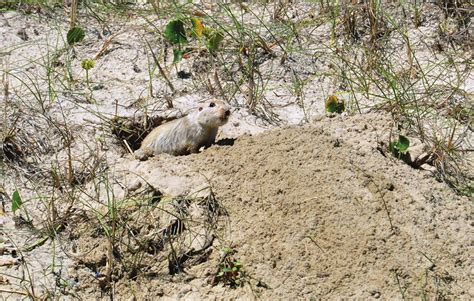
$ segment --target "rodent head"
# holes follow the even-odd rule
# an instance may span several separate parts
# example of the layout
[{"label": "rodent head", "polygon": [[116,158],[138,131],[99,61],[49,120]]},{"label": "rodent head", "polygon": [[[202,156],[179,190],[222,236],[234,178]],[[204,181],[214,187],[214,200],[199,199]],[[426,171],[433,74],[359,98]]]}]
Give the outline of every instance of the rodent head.
[{"label": "rodent head", "polygon": [[230,109],[223,101],[212,99],[214,100],[207,101],[199,105],[196,113],[197,121],[201,126],[206,127],[218,127],[226,124],[230,115]]}]

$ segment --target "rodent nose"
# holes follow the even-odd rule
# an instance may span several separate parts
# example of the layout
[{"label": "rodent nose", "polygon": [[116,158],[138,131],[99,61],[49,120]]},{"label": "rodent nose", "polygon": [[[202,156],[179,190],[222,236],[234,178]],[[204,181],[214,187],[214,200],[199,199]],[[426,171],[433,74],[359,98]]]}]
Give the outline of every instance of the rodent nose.
[{"label": "rodent nose", "polygon": [[231,113],[230,110],[226,110],[225,112],[225,116],[230,116]]}]

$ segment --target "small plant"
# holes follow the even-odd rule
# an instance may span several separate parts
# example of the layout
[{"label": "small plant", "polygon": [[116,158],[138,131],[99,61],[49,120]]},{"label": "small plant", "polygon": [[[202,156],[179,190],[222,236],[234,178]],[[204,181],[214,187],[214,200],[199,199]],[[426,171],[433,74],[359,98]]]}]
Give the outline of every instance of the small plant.
[{"label": "small plant", "polygon": [[86,81],[88,88],[90,84],[89,77],[89,70],[93,68],[95,65],[95,61],[92,59],[86,59],[81,62],[81,66],[86,72]]},{"label": "small plant", "polygon": [[339,99],[334,95],[332,95],[328,97],[325,103],[325,108],[326,112],[331,113],[336,113],[341,114],[345,109],[345,103],[343,99]]},{"label": "small plant", "polygon": [[[23,203],[24,203],[22,198],[18,190],[15,190],[12,195],[11,199],[12,203],[12,211],[15,215],[15,212],[22,208]],[[26,221],[27,223],[31,223],[31,220],[27,210],[26,211],[24,207],[23,210],[26,216]]]},{"label": "small plant", "polygon": [[89,70],[93,68],[95,65],[95,61],[92,59],[83,59],[85,60],[81,61],[81,67],[85,70],[86,74],[86,83],[88,91],[88,94],[86,94],[86,98],[88,102],[92,103],[93,101],[92,94],[92,90],[90,84],[89,74]]},{"label": "small plant", "polygon": [[422,10],[421,6],[416,3],[416,0],[413,6],[414,13],[413,20],[415,27],[417,28],[421,26],[423,22]]},{"label": "small plant", "polygon": [[19,190],[15,190],[12,195],[12,212],[14,213],[22,206],[23,202],[19,192],[17,191]]},{"label": "small plant", "polygon": [[205,27],[200,19],[195,17],[185,18],[170,21],[165,28],[164,35],[167,40],[177,47],[173,49],[174,60],[173,58],[173,63],[178,63],[187,55],[188,50],[182,47],[189,42],[187,37],[193,37],[199,40],[205,39],[205,45],[209,52],[213,53],[217,51],[225,35],[221,31],[213,29],[209,27]]},{"label": "small plant", "polygon": [[212,29],[206,28],[205,28],[203,32],[203,33],[206,38],[206,46],[208,50],[212,53],[213,53],[218,50],[219,47],[224,38],[224,34],[220,31]]},{"label": "small plant", "polygon": [[399,135],[398,139],[394,141],[390,142],[389,147],[390,152],[395,156],[399,158],[400,158],[402,153],[404,153],[408,150],[410,143],[409,139],[406,137],[402,135]]},{"label": "small plant", "polygon": [[77,27],[72,27],[68,32],[66,37],[67,39],[67,43],[72,46],[73,45],[81,41],[85,38],[85,31],[81,27],[75,26]]},{"label": "small plant", "polygon": [[223,256],[219,265],[218,271],[214,281],[216,283],[220,282],[232,287],[242,286],[244,284],[246,276],[245,272],[244,272],[242,263],[233,256],[236,252],[234,249],[227,247],[223,251]]},{"label": "small plant", "polygon": [[182,60],[184,53],[182,46],[187,43],[186,33],[184,27],[184,22],[180,20],[173,20],[168,23],[165,29],[164,35],[166,39],[167,39],[173,44],[178,46],[172,50],[174,56],[173,63],[176,63]]},{"label": "small plant", "polygon": [[95,61],[91,59],[86,59],[81,62],[81,67],[85,70],[87,71],[91,69],[95,66]]}]

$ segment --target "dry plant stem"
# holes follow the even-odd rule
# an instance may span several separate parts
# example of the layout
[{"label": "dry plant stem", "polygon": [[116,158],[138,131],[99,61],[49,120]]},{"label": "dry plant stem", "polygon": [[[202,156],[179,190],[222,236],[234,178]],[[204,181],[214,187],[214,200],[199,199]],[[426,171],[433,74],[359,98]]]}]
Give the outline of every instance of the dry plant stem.
[{"label": "dry plant stem", "polygon": [[[285,48],[281,43],[279,39],[274,35],[272,31],[263,20],[256,15],[253,11],[249,11],[253,16],[257,18],[257,19],[260,23],[267,31],[275,42],[271,45],[278,45],[282,51],[284,56],[288,56],[287,50]],[[259,35],[257,35],[257,38],[261,47],[270,55],[273,57],[276,57],[276,54],[274,52],[264,39]],[[286,6],[289,3],[285,3]],[[284,0],[285,2],[288,0]]]},{"label": "dry plant stem", "polygon": [[21,258],[20,262],[24,267],[28,276],[29,283],[31,291],[25,288],[27,295],[34,300],[38,299],[37,298],[35,292],[35,284],[34,286],[32,275],[29,268],[28,269],[28,265],[24,259],[25,257],[22,249],[18,247],[18,246],[9,234],[3,231],[2,230],[2,234],[6,236],[8,239],[13,245],[18,252],[19,254],[19,258]]},{"label": "dry plant stem", "polygon": [[129,152],[129,153],[133,155],[133,152],[127,141],[124,139],[123,138],[123,142]]},{"label": "dry plant stem", "polygon": [[403,290],[401,285],[399,276],[397,272],[395,272],[395,276],[397,283],[397,285],[398,287],[403,300],[407,300],[405,298],[405,290]]},{"label": "dry plant stem", "polygon": [[375,44],[377,37],[378,32],[377,17],[378,19],[377,10],[377,1],[379,0],[369,0],[367,3],[367,11],[369,19],[371,31],[371,42],[372,46],[375,46]]},{"label": "dry plant stem", "polygon": [[[42,245],[47,242],[47,241],[50,237],[47,235],[46,235],[41,238],[37,240],[32,244],[27,246],[22,249],[25,252],[29,252]],[[56,230],[59,231],[61,227],[62,226],[58,226]]]},{"label": "dry plant stem", "polygon": [[0,292],[3,293],[15,294],[20,295],[29,296],[29,293],[20,291],[5,289],[0,288]]},{"label": "dry plant stem", "polygon": [[106,51],[115,38],[123,32],[118,32],[112,35],[106,40],[102,46],[102,48],[98,51],[94,57],[94,60],[96,60],[100,58]]},{"label": "dry plant stem", "polygon": [[[8,76],[9,72],[4,72],[2,78],[3,89],[4,99],[4,114],[2,124],[3,125],[2,132],[2,137],[0,138],[4,139],[6,134],[7,128],[7,108],[9,108],[10,107],[9,102],[9,94],[10,96],[9,89],[9,80]],[[6,62],[3,70],[7,70]]]},{"label": "dry plant stem", "polygon": [[71,147],[72,143],[72,139],[71,138],[72,136],[66,124],[67,123],[64,123],[65,127],[65,132],[67,132],[63,135],[64,141],[64,146],[66,147],[67,151],[67,162],[68,166],[67,175],[68,182],[69,184],[73,184],[75,179],[73,167],[73,159]]},{"label": "dry plant stem", "polygon": [[113,264],[114,259],[113,256],[113,238],[111,237],[109,237],[107,247],[107,252],[106,257],[107,255],[106,275],[107,280],[108,284],[111,284],[112,281],[111,276],[112,278]]},{"label": "dry plant stem", "polygon": [[150,56],[148,50],[146,53],[147,62],[148,80],[148,99],[153,98],[154,92],[153,83],[153,79],[155,72],[156,68],[151,66],[153,65],[152,64],[150,60]]},{"label": "dry plant stem", "polygon": [[406,41],[407,49],[407,53],[409,68],[409,76],[411,76],[413,68],[413,54],[411,44],[408,35],[404,35],[405,41]]},{"label": "dry plant stem", "polygon": [[150,2],[152,6],[154,11],[155,11],[156,15],[160,15],[160,0],[151,0]]},{"label": "dry plant stem", "polygon": [[[254,93],[255,89],[254,72],[254,68],[252,67],[248,68],[245,64],[240,53],[239,54],[238,60],[240,67],[246,75],[248,82],[248,89],[246,97],[247,99],[247,106],[252,113],[255,109],[256,105],[256,101]],[[251,61],[253,60],[253,47],[247,51],[249,51],[249,56],[248,60]],[[253,64],[248,62],[248,66],[252,66]]]},{"label": "dry plant stem", "polygon": [[451,151],[453,148],[454,147],[453,142],[456,129],[457,124],[455,123],[452,129],[452,131],[447,145],[448,151]]},{"label": "dry plant stem", "polygon": [[219,78],[217,70],[214,70],[214,80],[219,90],[219,92],[222,98],[223,99],[227,101],[227,98],[224,91]]},{"label": "dry plant stem", "polygon": [[[155,63],[157,66],[161,75],[162,75],[165,80],[170,88],[173,94],[177,93],[175,88],[168,77],[166,73],[159,62],[151,46],[147,40],[146,41],[146,42],[149,48]],[[168,101],[167,100],[169,109],[170,108],[173,108],[173,106],[172,102]]]},{"label": "dry plant stem", "polygon": [[78,0],[72,0],[71,3],[70,23],[70,28],[71,28],[75,27],[77,20],[77,8]]},{"label": "dry plant stem", "polygon": [[313,238],[309,235],[305,236],[315,245],[325,254],[326,254],[326,252]]},{"label": "dry plant stem", "polygon": [[222,86],[219,78],[217,69],[215,67],[215,61],[213,56],[211,54],[211,67],[213,71],[214,69],[214,81],[217,86],[219,90],[220,95],[223,99],[227,101],[227,99]]}]

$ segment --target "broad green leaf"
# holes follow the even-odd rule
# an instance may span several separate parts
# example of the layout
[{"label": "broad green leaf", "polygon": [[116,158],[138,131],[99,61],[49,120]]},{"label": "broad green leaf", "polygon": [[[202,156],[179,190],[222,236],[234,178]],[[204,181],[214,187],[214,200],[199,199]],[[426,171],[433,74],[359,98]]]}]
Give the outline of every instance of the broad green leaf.
[{"label": "broad green leaf", "polygon": [[409,147],[410,143],[408,138],[402,135],[399,135],[399,138],[397,143],[397,147],[400,152],[405,152]]},{"label": "broad green leaf", "polygon": [[164,35],[166,39],[168,39],[171,43],[175,44],[179,44],[186,43],[187,41],[186,35],[184,27],[184,23],[180,20],[173,20],[175,21],[170,21],[167,25],[165,29]]},{"label": "broad green leaf", "polygon": [[85,31],[80,27],[77,26],[70,29],[67,34],[67,41],[69,45],[72,45],[79,42],[83,40],[85,36]]},{"label": "broad green leaf", "polygon": [[328,97],[325,103],[325,110],[330,113],[333,113],[337,111],[338,104],[338,100],[336,96],[332,95]]},{"label": "broad green leaf", "polygon": [[212,53],[216,51],[219,47],[224,38],[224,34],[222,32],[214,30],[207,36],[207,46],[208,50]]},{"label": "broad green leaf", "polygon": [[325,108],[327,112],[332,113],[337,113],[341,114],[345,109],[345,104],[343,99],[339,99],[334,95],[330,95],[326,101],[325,104]]},{"label": "broad green leaf", "polygon": [[183,57],[184,51],[177,49],[173,49],[173,53],[174,57],[173,58],[173,62],[174,64],[179,62],[181,61]]},{"label": "broad green leaf", "polygon": [[397,142],[395,141],[393,141],[389,143],[389,149],[390,151],[393,155],[398,157],[399,153],[397,146]]},{"label": "broad green leaf", "polygon": [[401,154],[402,153],[406,152],[409,147],[410,143],[408,138],[400,134],[398,140],[390,142],[389,145],[389,149],[392,154],[397,157],[400,158]]},{"label": "broad green leaf", "polygon": [[12,211],[14,212],[18,210],[21,206],[23,203],[20,195],[18,191],[19,190],[15,190],[12,195]]}]

